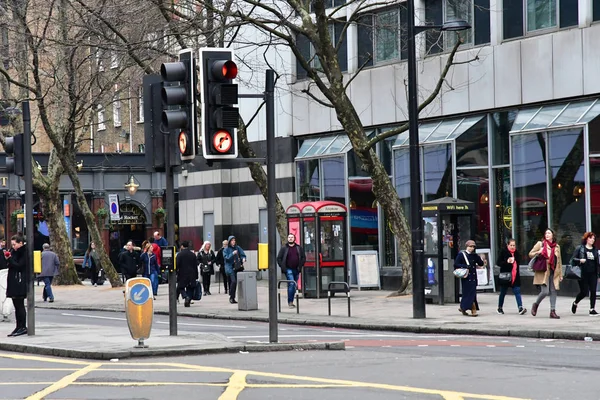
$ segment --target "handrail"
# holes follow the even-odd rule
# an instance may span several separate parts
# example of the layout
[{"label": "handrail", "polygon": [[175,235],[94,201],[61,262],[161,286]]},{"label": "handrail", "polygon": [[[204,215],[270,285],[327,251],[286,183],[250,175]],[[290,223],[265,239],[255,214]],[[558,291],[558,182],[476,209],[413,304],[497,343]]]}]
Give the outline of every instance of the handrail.
[{"label": "handrail", "polygon": [[277,287],[278,291],[278,309],[281,314],[281,295],[280,291],[282,282],[283,283],[287,283],[288,284],[292,283],[295,285],[296,289],[295,293],[296,303],[296,310],[298,315],[299,313],[299,297],[298,286],[295,280],[279,280],[278,283]]},{"label": "handrail", "polygon": [[[348,317],[351,317],[351,311],[350,288],[348,283],[339,281],[339,282],[333,281],[328,283],[328,289],[327,293],[328,303],[328,315],[331,316],[331,295],[337,293],[345,293],[347,297],[348,303]],[[343,285],[343,288],[337,289],[333,288],[337,285]]]}]

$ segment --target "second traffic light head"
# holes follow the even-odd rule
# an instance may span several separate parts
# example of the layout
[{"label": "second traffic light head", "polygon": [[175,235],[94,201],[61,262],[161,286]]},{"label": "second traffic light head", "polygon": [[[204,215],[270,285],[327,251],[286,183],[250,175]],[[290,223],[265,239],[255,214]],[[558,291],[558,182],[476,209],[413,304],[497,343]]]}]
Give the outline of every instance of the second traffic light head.
[{"label": "second traffic light head", "polygon": [[236,63],[231,60],[218,60],[213,63],[211,67],[211,74],[213,79],[217,81],[225,81],[234,79],[237,77],[238,69]]},{"label": "second traffic light head", "polygon": [[24,143],[23,134],[18,134],[12,137],[7,137],[5,140],[6,166],[7,172],[12,173],[18,176],[24,176]]}]

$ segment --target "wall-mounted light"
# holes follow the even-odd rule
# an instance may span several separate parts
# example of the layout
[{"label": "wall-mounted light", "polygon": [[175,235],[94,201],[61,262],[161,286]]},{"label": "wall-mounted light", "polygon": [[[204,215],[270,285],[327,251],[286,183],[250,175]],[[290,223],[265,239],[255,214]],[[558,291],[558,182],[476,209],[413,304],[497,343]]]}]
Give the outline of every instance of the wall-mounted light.
[{"label": "wall-mounted light", "polygon": [[138,188],[140,185],[135,181],[137,181],[132,173],[129,178],[128,182],[125,183],[125,188],[127,188],[129,194],[133,196],[137,192]]},{"label": "wall-mounted light", "polygon": [[584,194],[585,189],[583,184],[578,184],[574,187],[573,191],[573,195],[575,199],[576,203],[578,201],[580,197]]},{"label": "wall-mounted light", "polygon": [[357,208],[356,207],[356,202],[354,200],[350,200],[350,201],[349,205],[351,209]]},{"label": "wall-mounted light", "polygon": [[77,171],[80,172],[82,169],[84,165],[84,164],[83,160],[80,160],[79,163],[76,164]]},{"label": "wall-mounted light", "polygon": [[485,192],[481,195],[480,199],[480,203],[483,204],[488,204],[489,202],[489,194],[486,192]]}]

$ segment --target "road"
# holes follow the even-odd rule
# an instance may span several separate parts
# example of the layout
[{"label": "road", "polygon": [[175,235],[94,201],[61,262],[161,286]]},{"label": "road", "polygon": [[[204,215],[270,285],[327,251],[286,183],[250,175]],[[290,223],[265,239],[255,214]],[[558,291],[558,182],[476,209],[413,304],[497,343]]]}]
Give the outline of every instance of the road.
[{"label": "road", "polygon": [[[281,325],[280,341],[346,340],[347,351],[308,351],[232,354],[149,359],[137,361],[100,362],[31,356],[14,353],[0,353],[0,399],[181,399],[191,397],[222,400],[303,399],[316,397],[329,400],[372,399],[444,399],[448,400],[473,399],[600,399],[600,386],[594,376],[599,367],[600,343],[493,337],[420,335],[391,332],[373,332],[315,327]],[[263,323],[179,318],[179,330],[219,333],[233,339],[247,341],[268,341],[268,325]],[[36,314],[37,320],[65,324],[78,324],[122,326],[125,322],[123,314],[73,311],[45,310]],[[156,328],[168,327],[168,316],[156,316]]]}]

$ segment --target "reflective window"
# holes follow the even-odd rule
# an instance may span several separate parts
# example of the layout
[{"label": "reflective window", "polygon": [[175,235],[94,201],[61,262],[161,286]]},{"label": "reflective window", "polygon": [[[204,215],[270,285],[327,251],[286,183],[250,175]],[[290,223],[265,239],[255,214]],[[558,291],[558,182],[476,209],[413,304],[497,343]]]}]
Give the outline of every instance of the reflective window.
[{"label": "reflective window", "polygon": [[[494,249],[502,249],[506,244],[506,240],[512,237],[512,209],[511,200],[512,202],[510,179],[510,168],[503,168],[493,169],[494,188],[496,201],[495,208],[496,222],[495,227],[496,231]],[[527,252],[530,250],[523,248],[518,244],[519,253]]]},{"label": "reflective window", "polygon": [[476,125],[472,127],[456,139],[456,151],[457,167],[466,166],[484,166],[488,165],[487,118],[483,118]]},{"label": "reflective window", "polygon": [[316,201],[320,200],[319,162],[320,160],[313,160],[297,161],[297,173],[298,189],[297,191],[298,201]]},{"label": "reflective window", "polygon": [[581,117],[590,107],[594,103],[595,102],[592,100],[574,103],[570,103],[568,106],[550,126],[562,126],[575,124]]},{"label": "reflective window", "polygon": [[344,157],[335,157],[337,158],[323,159],[321,163],[323,179],[323,183],[324,195],[323,200],[335,201],[340,203],[345,204],[345,187],[344,164]]},{"label": "reflective window", "polygon": [[410,171],[409,148],[404,148],[394,151],[394,184],[400,200],[404,207],[404,212],[407,220],[410,220]]},{"label": "reflective window", "polygon": [[426,142],[430,142],[434,141],[445,140],[457,127],[462,120],[463,119],[455,119],[451,120],[444,120],[435,130],[431,135],[424,140]]},{"label": "reflective window", "polygon": [[452,150],[451,145],[447,144],[441,145],[432,145],[423,147],[424,190],[425,202],[447,196],[453,197],[452,184],[453,177],[452,168]]},{"label": "reflective window", "polygon": [[303,141],[298,152],[297,158],[298,157],[302,157],[306,155],[307,153],[311,148],[319,139],[317,138],[311,138],[313,139],[308,139]]},{"label": "reflective window", "polygon": [[581,128],[549,133],[549,162],[552,175],[551,200],[550,207],[552,227],[556,234],[556,239],[560,245],[563,264],[567,264],[575,248],[579,244],[582,233],[586,231],[585,203],[584,188],[585,182],[584,173],[583,130]]},{"label": "reflective window", "polygon": [[552,121],[556,118],[561,111],[565,108],[566,104],[561,104],[547,106],[544,106],[527,125],[522,128],[527,130],[532,129],[543,129],[549,126]]},{"label": "reflective window", "polygon": [[510,163],[509,150],[509,134],[517,115],[517,111],[505,111],[493,114],[492,137],[492,165],[506,165]]},{"label": "reflective window", "polygon": [[537,30],[551,28],[557,25],[557,0],[527,0],[527,31],[529,32]]},{"label": "reflective window", "polygon": [[378,212],[376,199],[372,191],[372,182],[371,178],[364,178],[362,179],[352,179],[349,181],[350,203],[350,212],[352,247],[353,250],[378,250],[379,246],[378,239]]},{"label": "reflective window", "polygon": [[513,212],[517,244],[521,250],[521,263],[526,264],[529,260],[527,255],[529,251],[542,236],[547,226],[547,174],[545,156],[545,133],[535,133],[531,134],[512,136],[512,157],[514,200],[516,208]]},{"label": "reflective window", "polygon": [[327,149],[325,153],[326,154],[333,154],[340,153],[348,143],[349,142],[349,138],[345,134],[341,134],[336,137],[336,138]]},{"label": "reflective window", "polygon": [[356,154],[354,150],[352,150],[347,153],[348,155],[348,177],[369,177],[369,174],[361,167],[363,166],[362,162]]},{"label": "reflective window", "polygon": [[489,183],[488,170],[487,169],[479,169],[457,170],[457,198],[469,201],[474,203],[475,207],[476,224],[473,230],[474,239],[480,248],[490,248],[490,208]]},{"label": "reflective window", "polygon": [[590,191],[590,197],[591,203],[590,207],[591,211],[591,227],[593,232],[600,232],[600,158],[590,158],[590,182],[591,186]]},{"label": "reflective window", "polygon": [[331,261],[340,261],[345,259],[344,245],[345,235],[345,227],[342,220],[329,219],[321,218],[320,223],[320,241],[321,239],[320,251],[323,257],[322,261],[326,262]]},{"label": "reflective window", "polygon": [[303,153],[303,157],[309,157],[319,155],[325,151],[332,142],[334,140],[335,136],[325,136],[327,137],[323,137],[319,138],[317,142],[304,154]]},{"label": "reflective window", "polygon": [[541,108],[537,107],[535,108],[526,109],[522,110],[519,110],[516,118],[512,127],[512,131],[517,131],[523,129],[524,127],[531,119]]}]

